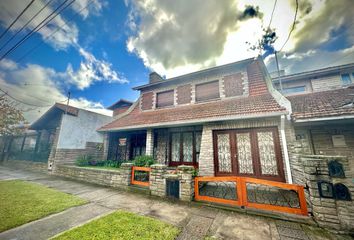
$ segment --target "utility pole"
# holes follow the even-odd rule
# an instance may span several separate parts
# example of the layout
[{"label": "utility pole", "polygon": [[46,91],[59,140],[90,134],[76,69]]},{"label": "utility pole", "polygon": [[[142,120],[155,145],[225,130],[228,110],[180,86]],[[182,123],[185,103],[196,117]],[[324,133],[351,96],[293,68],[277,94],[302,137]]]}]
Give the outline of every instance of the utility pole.
[{"label": "utility pole", "polygon": [[276,63],[278,75],[279,84],[281,93],[283,92],[282,81],[280,77],[280,73],[278,60],[277,55],[277,51],[274,51]]},{"label": "utility pole", "polygon": [[68,95],[66,96],[68,96],[67,103],[65,111],[65,114],[67,114],[68,107],[70,99],[71,94],[70,91],[68,91]]}]

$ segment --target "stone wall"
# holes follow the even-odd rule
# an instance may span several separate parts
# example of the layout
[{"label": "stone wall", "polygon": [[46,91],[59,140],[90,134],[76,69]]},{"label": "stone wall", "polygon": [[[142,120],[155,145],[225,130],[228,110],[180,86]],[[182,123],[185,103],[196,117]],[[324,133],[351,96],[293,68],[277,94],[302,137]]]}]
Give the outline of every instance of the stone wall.
[{"label": "stone wall", "polygon": [[194,194],[194,180],[192,174],[194,170],[194,166],[183,166],[185,165],[178,166],[176,170],[168,170],[167,166],[162,164],[156,164],[151,166],[150,181],[150,189],[151,195],[161,197],[166,197],[166,179],[178,180],[180,185],[179,186],[180,190],[179,195],[179,199],[183,201],[192,201]]},{"label": "stone wall", "polygon": [[130,185],[131,177],[131,171],[132,163],[123,163],[119,169],[115,170],[102,169],[71,166],[63,165],[57,165],[53,173],[55,175],[61,176],[83,181],[106,186],[114,187],[118,187],[124,188]]},{"label": "stone wall", "polygon": [[[318,184],[319,181],[325,181],[333,184],[340,183],[346,185],[353,196],[353,187],[347,183],[352,181],[353,176],[349,170],[349,162],[347,157],[339,156],[307,155],[301,154],[301,146],[300,144],[291,148],[291,160],[292,172],[294,183],[304,185],[308,187],[305,193],[309,209],[313,214],[315,220],[320,226],[334,229],[339,231],[350,232],[354,233],[354,202],[322,197],[320,195]],[[328,162],[336,160],[344,166],[345,178],[338,178],[329,176]]]},{"label": "stone wall", "polygon": [[16,160],[9,160],[1,162],[1,165],[15,169],[23,169],[33,171],[47,172],[47,163],[39,162],[28,161]]},{"label": "stone wall", "polygon": [[[200,156],[199,167],[199,175],[204,176],[214,176],[214,170],[213,139],[212,130],[233,129],[252,128],[267,127],[278,127],[280,144],[282,155],[283,160],[285,159],[282,144],[282,140],[280,132],[280,117],[274,118],[251,119],[247,120],[221,122],[215,123],[208,123],[203,126],[203,131],[202,135]],[[285,130],[288,146],[293,139],[293,131],[287,123],[286,125]],[[286,171],[284,168],[285,177],[287,177]],[[285,162],[284,164],[283,164],[285,169]]]}]

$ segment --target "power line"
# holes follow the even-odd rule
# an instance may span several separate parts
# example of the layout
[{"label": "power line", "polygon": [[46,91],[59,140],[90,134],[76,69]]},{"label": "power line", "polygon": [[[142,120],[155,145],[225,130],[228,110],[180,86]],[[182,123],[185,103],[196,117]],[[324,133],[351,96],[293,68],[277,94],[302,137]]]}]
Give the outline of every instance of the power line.
[{"label": "power line", "polygon": [[25,12],[33,3],[36,0],[32,0],[25,8],[16,18],[7,28],[0,36],[0,39],[6,34],[17,21]]},{"label": "power line", "polygon": [[1,89],[0,90],[0,91],[4,93],[5,95],[18,102],[26,105],[37,107],[41,108],[48,107],[53,106],[51,105],[40,106],[35,104],[27,103],[12,96],[5,91]]},{"label": "power line", "polygon": [[50,0],[33,16],[32,17],[32,18],[27,21],[27,23],[22,26],[21,29],[20,29],[9,39],[7,41],[0,49],[0,51],[6,47],[23,29],[25,29],[26,26],[28,26],[28,24],[32,22],[32,20],[40,14],[52,1],[53,1],[55,0]]},{"label": "power line", "polygon": [[[68,26],[66,21],[63,24],[57,27],[57,29],[43,39],[40,40],[40,42],[28,51],[18,59],[17,60],[16,62],[19,63],[34,51],[40,47],[45,41],[45,40],[49,39],[57,32],[61,29],[63,30],[62,27],[67,26]],[[95,0],[91,0],[86,6],[82,8],[71,17],[68,21],[70,21],[80,13],[91,5]]]},{"label": "power line", "polygon": [[[0,61],[2,60],[9,54],[16,49],[24,42],[29,38],[35,33],[39,31],[41,29],[57,16],[59,14],[73,3],[76,0],[73,0],[68,4],[61,9],[60,9],[64,4],[70,0],[66,0],[61,4],[48,16],[35,28],[30,31],[32,32],[29,33],[23,38],[14,46],[5,53],[0,59]],[[50,16],[54,14],[54,13],[56,14],[52,17],[46,22],[45,22]],[[59,8],[60,10],[58,11]]]},{"label": "power line", "polygon": [[275,9],[276,8],[277,0],[274,1],[273,10],[272,11],[270,20],[268,26],[268,30],[270,27],[272,22]]},{"label": "power line", "polygon": [[281,48],[278,52],[282,51],[282,50],[287,43],[290,38],[290,37],[292,33],[295,28],[297,16],[298,10],[299,3],[298,5],[298,0],[294,0],[296,1],[296,8],[294,18],[292,27],[290,31],[286,40]]}]

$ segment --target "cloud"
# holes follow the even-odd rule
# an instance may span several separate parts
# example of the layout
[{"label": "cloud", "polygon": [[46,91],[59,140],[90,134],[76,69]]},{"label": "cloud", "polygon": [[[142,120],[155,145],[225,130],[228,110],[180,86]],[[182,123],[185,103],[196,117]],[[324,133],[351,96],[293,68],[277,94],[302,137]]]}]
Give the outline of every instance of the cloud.
[{"label": "cloud", "polygon": [[[75,23],[65,20],[61,13],[59,14],[46,25],[38,31],[42,38],[56,50],[64,50],[78,43],[79,29]],[[10,25],[13,21],[30,1],[16,0],[2,0],[0,3],[0,23],[5,28]],[[86,0],[77,0],[69,6],[73,11],[81,15],[84,20],[91,14],[94,15],[99,15],[102,10],[107,4],[105,1],[93,0],[94,1]],[[33,3],[12,27],[11,31],[15,32],[22,28],[37,12],[45,6],[48,1],[38,0]],[[42,12],[37,15],[27,26],[24,30],[32,30],[56,9],[62,2],[53,1],[53,2],[44,8]],[[50,35],[55,31],[55,33],[49,38],[46,37]],[[55,16],[55,12],[50,18]],[[71,1],[63,5],[64,6]]]},{"label": "cloud", "polygon": [[[326,0],[328,1],[312,1],[311,3],[308,1],[304,1],[306,5],[300,5],[303,12],[308,12],[311,8],[311,14],[307,14],[302,18],[302,22],[297,25],[293,38],[294,42],[294,46],[291,50],[295,52],[306,52],[336,39],[336,35],[332,35],[339,30],[350,43],[354,43],[354,16],[351,10],[354,9],[354,1],[350,0],[332,1]],[[316,10],[312,11],[312,6],[317,6]]]},{"label": "cloud", "polygon": [[80,55],[85,59],[80,63],[80,68],[76,71],[74,71],[72,65],[68,63],[67,70],[68,78],[70,83],[75,85],[80,89],[84,89],[90,86],[93,82],[102,81],[106,81],[110,83],[122,83],[120,84],[128,83],[128,80],[121,76],[117,72],[112,69],[112,64],[104,60],[99,60],[92,54],[80,47],[78,47]]},{"label": "cloud", "polygon": [[[10,95],[19,100],[37,106],[32,106],[19,103],[17,107],[23,110],[27,121],[32,122],[45,112],[52,105],[56,102],[60,102],[65,103],[67,97],[65,92],[64,92],[62,83],[66,78],[66,73],[57,72],[51,68],[47,68],[34,64],[29,64],[23,67],[19,66],[10,60],[6,60],[6,64],[0,64],[0,71],[2,74],[0,77],[0,85],[2,90],[6,91]],[[104,109],[103,105],[98,102],[94,102],[84,98],[77,98],[73,97],[70,102],[70,105],[91,110],[97,112],[106,114],[112,114],[109,110]]]},{"label": "cloud", "polygon": [[[308,71],[331,66],[337,66],[354,62],[354,46],[338,51],[312,50],[302,53],[282,54],[278,55],[280,65],[280,69],[284,69],[286,74],[296,73],[306,71]],[[274,55],[270,55],[265,61],[269,72],[273,72],[276,71],[276,67],[275,62]]]},{"label": "cloud", "polygon": [[240,11],[238,7],[237,1],[228,0],[228,1],[199,0],[193,1],[178,1],[152,0],[150,1],[129,1],[128,4],[131,9],[128,18],[128,25],[132,31],[127,42],[127,47],[128,51],[133,52],[143,59],[145,65],[161,74],[169,76],[180,73],[188,69],[194,69],[214,65],[224,52],[224,48],[230,34],[238,29],[239,25],[240,19],[247,19],[253,16],[260,16],[257,8],[248,8],[248,11],[244,12],[244,8]]},{"label": "cloud", "polygon": [[[103,9],[103,8],[107,6],[108,4],[107,2],[100,0],[76,0],[74,4],[72,5],[72,9],[77,12],[85,19],[91,14],[94,15],[99,15]],[[87,8],[85,7],[88,6]]]},{"label": "cloud", "polygon": [[[60,14],[54,18],[50,23],[46,25],[38,32],[46,42],[56,49],[59,50],[65,49],[73,44],[77,43],[78,39],[78,29],[76,24],[65,21],[63,17]],[[5,28],[10,25],[13,21],[25,7],[29,2],[29,1],[24,2],[23,0],[4,0],[0,2],[0,19],[1,25]],[[12,27],[11,31],[15,32],[22,28],[41,8],[45,6],[46,2],[42,0],[38,0],[34,2]],[[44,8],[42,12],[37,15],[27,26],[24,30],[32,30],[39,24],[48,16],[52,13],[52,11],[60,4],[56,4],[55,6],[48,5],[48,6]],[[46,39],[46,36],[57,30],[57,32],[50,38]]]}]

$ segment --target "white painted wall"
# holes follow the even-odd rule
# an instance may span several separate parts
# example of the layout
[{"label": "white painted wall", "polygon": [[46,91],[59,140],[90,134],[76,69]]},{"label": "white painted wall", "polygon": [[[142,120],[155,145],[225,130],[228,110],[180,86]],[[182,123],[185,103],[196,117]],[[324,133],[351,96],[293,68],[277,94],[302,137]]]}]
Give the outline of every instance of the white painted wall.
[{"label": "white painted wall", "polygon": [[100,127],[108,123],[114,119],[111,117],[87,111],[80,109],[77,116],[65,115],[64,113],[62,120],[57,147],[59,149],[85,149],[86,142],[92,142],[103,143],[103,134],[95,131]]}]

